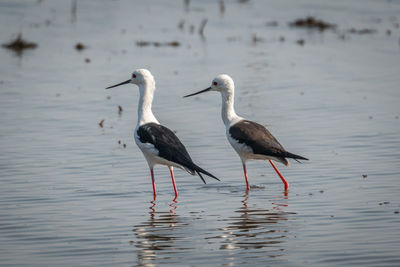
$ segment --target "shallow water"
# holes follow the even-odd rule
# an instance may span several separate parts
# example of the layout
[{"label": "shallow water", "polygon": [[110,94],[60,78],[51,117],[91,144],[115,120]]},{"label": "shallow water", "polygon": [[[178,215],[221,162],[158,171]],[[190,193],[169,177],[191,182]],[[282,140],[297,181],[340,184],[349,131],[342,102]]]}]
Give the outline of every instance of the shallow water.
[{"label": "shallow water", "polygon": [[[0,266],[63,266],[239,265],[282,266],[399,266],[400,196],[400,145],[400,89],[399,1],[247,1],[226,1],[223,14],[217,1],[192,1],[186,6],[183,1],[156,1],[147,6],[140,1],[76,1],[76,13],[73,1],[1,1],[0,7],[1,43],[7,42],[22,32],[24,38],[39,45],[37,49],[25,51],[21,56],[0,48]],[[138,96],[137,87],[129,85],[106,91],[105,87],[127,79],[134,68],[151,69],[158,83],[152,110],[161,122],[177,133],[196,162],[220,178],[221,183],[208,178],[205,186],[200,179],[177,169],[176,178],[180,195],[177,202],[173,202],[173,191],[167,167],[157,167],[155,171],[159,198],[152,204],[152,189],[147,164],[133,140]],[[308,157],[311,161],[300,164],[293,162],[290,168],[279,166],[292,186],[286,195],[281,182],[267,162],[249,162],[248,167],[251,190],[247,195],[240,160],[226,140],[220,116],[220,97],[216,92],[185,99],[180,96],[208,87],[213,77],[220,73],[229,73],[236,82],[236,107],[238,114],[266,125],[288,151]],[[286,23],[309,15],[337,24],[337,30],[322,32],[291,28]],[[179,41],[180,47],[138,47],[136,41],[166,42]],[[378,30],[373,34],[357,35],[348,32],[350,28]],[[204,18],[208,18],[203,37],[198,34],[199,26]],[[73,48],[79,41],[89,47],[79,52]],[[276,21],[278,26],[265,26],[270,21]],[[296,43],[300,38],[306,42],[303,46]],[[118,115],[118,105],[124,108]],[[103,129],[98,123],[104,119]]]}]

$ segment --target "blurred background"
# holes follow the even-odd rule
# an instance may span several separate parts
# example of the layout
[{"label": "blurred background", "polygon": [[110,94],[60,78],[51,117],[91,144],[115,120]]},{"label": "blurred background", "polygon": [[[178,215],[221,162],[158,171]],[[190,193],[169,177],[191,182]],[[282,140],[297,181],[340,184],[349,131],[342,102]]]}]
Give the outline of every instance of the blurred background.
[{"label": "blurred background", "polygon": [[[128,0],[102,1],[79,0],[63,1],[2,1],[0,5],[0,186],[0,266],[145,266],[170,265],[353,266],[395,266],[399,265],[400,197],[400,124],[400,2],[396,0],[302,1],[221,0],[137,1]],[[175,203],[168,168],[158,166],[155,171],[159,197],[153,204],[151,181],[147,164],[133,140],[133,133],[137,120],[138,88],[132,84],[106,91],[105,87],[128,79],[136,68],[148,68],[155,76],[157,88],[152,110],[160,122],[175,131],[187,148],[195,162],[220,178],[221,182],[209,180],[207,185],[183,171],[175,171],[180,198]],[[266,162],[249,162],[248,168],[251,191],[247,194],[240,160],[227,141],[220,113],[220,95],[212,92],[186,99],[181,96],[209,87],[214,76],[223,73],[231,75],[236,85],[236,110],[239,115],[266,125],[288,151],[307,157],[311,161],[300,164],[293,162],[290,168],[278,166],[292,186],[286,195],[280,179]]]}]

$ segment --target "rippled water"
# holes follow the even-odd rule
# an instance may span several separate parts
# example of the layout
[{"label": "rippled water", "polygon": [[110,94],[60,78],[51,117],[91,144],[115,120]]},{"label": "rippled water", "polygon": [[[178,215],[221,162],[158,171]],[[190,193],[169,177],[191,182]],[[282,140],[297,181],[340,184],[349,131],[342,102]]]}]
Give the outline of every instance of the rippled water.
[{"label": "rippled water", "polygon": [[[21,31],[24,38],[38,44],[37,49],[25,51],[21,56],[0,48],[0,266],[68,266],[234,265],[281,266],[399,266],[400,182],[400,109],[400,43],[400,3],[396,1],[225,1],[223,14],[218,1],[155,1],[121,1],[4,1],[0,3],[1,43],[8,42]],[[153,109],[159,120],[177,133],[196,162],[220,178],[221,182],[210,180],[204,186],[200,179],[177,169],[176,177],[180,195],[177,202],[173,202],[173,191],[167,167],[157,167],[155,171],[159,196],[152,204],[152,189],[147,164],[133,140],[138,96],[137,88],[132,85],[105,91],[104,87],[128,79],[132,69],[149,68],[156,77],[157,87]],[[225,139],[225,130],[220,117],[220,96],[215,92],[183,100],[181,96],[208,87],[213,77],[220,73],[229,73],[236,82],[236,107],[238,114],[266,125],[288,150],[310,158],[309,162],[280,168],[291,184],[290,192],[285,195],[281,181],[267,162],[252,162],[247,165],[252,188],[247,195],[239,158]],[[309,15],[337,24],[336,30],[323,32],[292,28],[286,23]],[[162,42],[179,41],[180,47],[139,47],[137,41]],[[348,31],[352,29],[376,29],[374,34],[353,34]],[[88,48],[79,52],[73,47],[80,41]],[[198,32],[203,19],[207,19],[203,37]],[[124,110],[118,115],[119,104]],[[102,129],[98,123],[104,119]]]}]

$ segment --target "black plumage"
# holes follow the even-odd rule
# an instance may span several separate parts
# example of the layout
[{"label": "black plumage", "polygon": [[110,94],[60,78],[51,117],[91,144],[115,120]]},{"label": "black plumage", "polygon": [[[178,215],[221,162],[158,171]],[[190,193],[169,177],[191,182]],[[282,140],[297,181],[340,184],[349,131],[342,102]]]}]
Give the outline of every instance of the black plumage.
[{"label": "black plumage", "polygon": [[220,180],[213,175],[195,164],[192,160],[190,156],[185,147],[178,138],[171,130],[166,127],[159,124],[153,123],[148,123],[143,125],[138,128],[137,133],[139,140],[143,143],[149,143],[153,145],[158,151],[158,156],[167,160],[175,163],[182,166],[189,172],[194,175],[196,172],[200,177],[204,183],[206,183],[204,179],[201,175],[201,172],[217,180]]},{"label": "black plumage", "polygon": [[229,128],[229,132],[232,138],[236,139],[239,143],[243,143],[248,146],[252,149],[254,154],[258,154],[273,157],[279,159],[283,163],[287,164],[287,160],[284,158],[291,158],[295,159],[308,160],[308,159],[298,155],[286,151],[283,147],[271,133],[263,126],[257,123],[247,120],[243,120],[233,125]]}]

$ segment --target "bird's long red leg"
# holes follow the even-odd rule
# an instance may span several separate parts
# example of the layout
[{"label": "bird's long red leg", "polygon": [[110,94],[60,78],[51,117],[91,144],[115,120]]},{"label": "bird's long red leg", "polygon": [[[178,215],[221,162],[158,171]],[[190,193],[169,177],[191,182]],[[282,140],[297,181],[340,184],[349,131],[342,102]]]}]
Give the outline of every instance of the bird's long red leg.
[{"label": "bird's long red leg", "polygon": [[154,172],[152,167],[150,170],[151,173],[152,183],[154,198],[154,202],[156,199],[156,197],[157,195],[155,181],[154,176]]},{"label": "bird's long red leg", "polygon": [[246,190],[248,191],[250,188],[248,180],[248,177],[245,163],[243,163],[243,168],[246,184]]},{"label": "bird's long red leg", "polygon": [[270,161],[269,159],[270,164],[272,165],[276,172],[278,174],[285,186],[285,190],[288,190],[289,188],[289,184],[280,172],[276,166],[271,159]]},{"label": "bird's long red leg", "polygon": [[178,196],[178,191],[176,185],[175,179],[174,176],[173,167],[171,166],[169,166],[170,171],[172,180],[175,193],[175,197],[174,200],[176,200]]}]

